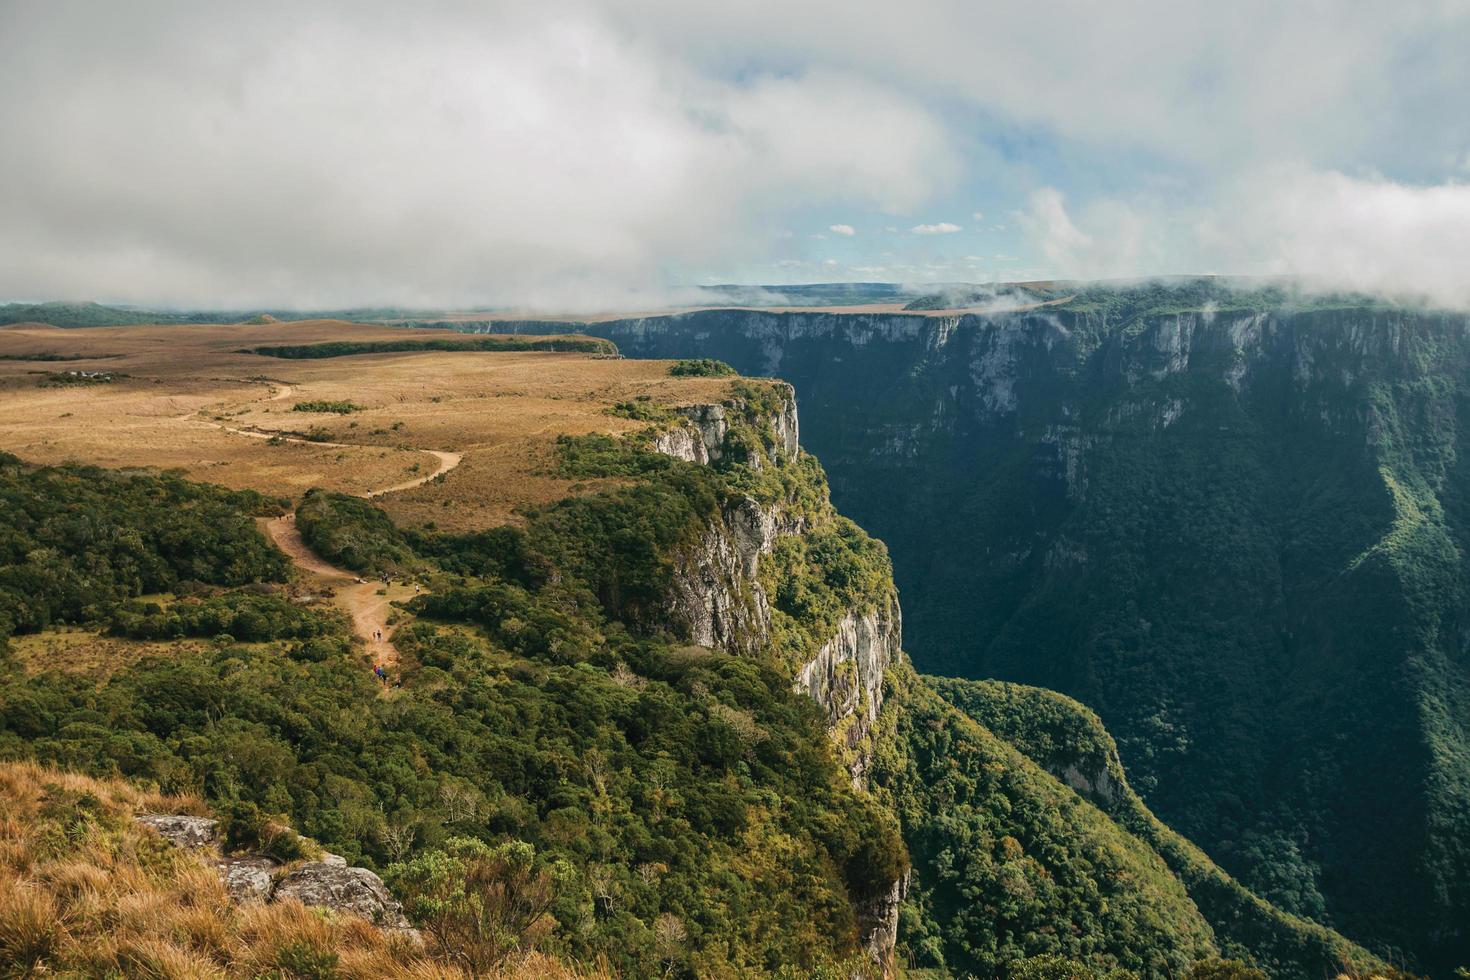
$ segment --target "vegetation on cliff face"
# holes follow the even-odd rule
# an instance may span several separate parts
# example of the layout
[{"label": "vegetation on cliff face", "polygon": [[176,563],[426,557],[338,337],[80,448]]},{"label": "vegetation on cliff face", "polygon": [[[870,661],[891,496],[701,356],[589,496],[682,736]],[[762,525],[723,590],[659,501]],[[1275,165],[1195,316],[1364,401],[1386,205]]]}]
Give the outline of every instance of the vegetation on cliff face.
[{"label": "vegetation on cliff face", "polygon": [[972,317],[893,317],[718,311],[591,326],[635,357],[719,357],[750,373],[777,373],[797,387],[803,407],[803,440],[828,466],[838,507],[889,546],[906,608],[906,646],[927,672],[1012,680],[1063,691],[1096,709],[1115,736],[1134,785],[1156,814],[1203,847],[1241,882],[1292,912],[1333,926],[1385,955],[1443,973],[1470,958],[1470,663],[1463,640],[1470,617],[1470,445],[1470,323],[1463,314],[1407,309],[1350,296],[1316,297],[1208,281],[1118,289],[1067,285],[1069,301],[1041,309]]},{"label": "vegetation on cliff face", "polygon": [[871,783],[880,797],[891,799],[913,856],[917,877],[904,912],[902,939],[918,966],[945,966],[958,975],[997,976],[1012,962],[1043,954],[1062,955],[1099,968],[1122,967],[1148,977],[1175,976],[1193,962],[1217,953],[1212,930],[1185,890],[1156,854],[1009,746],[940,699],[931,687],[905,667],[890,672],[891,697],[905,708],[885,716]]}]

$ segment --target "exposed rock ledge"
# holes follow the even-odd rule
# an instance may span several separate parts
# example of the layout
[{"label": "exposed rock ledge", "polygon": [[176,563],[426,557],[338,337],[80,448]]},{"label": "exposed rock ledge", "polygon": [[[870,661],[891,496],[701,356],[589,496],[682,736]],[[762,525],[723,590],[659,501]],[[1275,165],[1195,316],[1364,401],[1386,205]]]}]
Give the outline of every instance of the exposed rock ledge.
[{"label": "exposed rock ledge", "polygon": [[681,562],[674,578],[670,604],[673,619],[683,625],[692,643],[739,654],[751,654],[768,638],[771,624],[769,601],[756,576],[761,555],[769,553],[778,537],[805,531],[805,519],[785,515],[779,504],[764,505],[748,497],[724,508],[721,518],[707,527],[699,542]]},{"label": "exposed rock ledge", "polygon": [[905,872],[903,876],[894,880],[887,889],[865,900],[858,902],[856,911],[864,948],[874,962],[883,968],[885,976],[892,976],[892,955],[896,945],[900,906],[907,896],[911,881],[911,872]]},{"label": "exposed rock ledge", "polygon": [[[705,466],[722,458],[731,418],[747,412],[749,407],[743,399],[734,398],[718,404],[697,404],[679,407],[675,411],[683,417],[681,423],[656,435],[653,449],[659,453]],[[772,462],[778,458],[793,459],[799,449],[799,423],[794,392],[790,385],[778,383],[782,396],[781,407],[774,415],[753,420],[757,427],[768,427],[775,441],[770,454]],[[749,464],[759,469],[765,461],[759,457],[750,459]]]},{"label": "exposed rock ledge", "polygon": [[886,604],[864,613],[849,612],[840,622],[834,635],[799,672],[794,687],[814,699],[827,711],[829,724],[841,739],[855,788],[865,788],[872,759],[869,737],[882,706],[884,672],[899,657],[901,646],[901,612],[896,596],[890,596]]},{"label": "exposed rock ledge", "polygon": [[358,916],[381,928],[392,930],[411,930],[411,925],[379,877],[368,869],[348,866],[344,858],[327,853],[320,861],[305,862],[287,867],[264,855],[225,856],[221,854],[218,821],[191,815],[149,815],[135,817],[138,822],[153,829],[169,842],[181,848],[206,852],[214,857],[220,876],[232,900],[240,904],[265,903],[294,899],[306,905]]}]

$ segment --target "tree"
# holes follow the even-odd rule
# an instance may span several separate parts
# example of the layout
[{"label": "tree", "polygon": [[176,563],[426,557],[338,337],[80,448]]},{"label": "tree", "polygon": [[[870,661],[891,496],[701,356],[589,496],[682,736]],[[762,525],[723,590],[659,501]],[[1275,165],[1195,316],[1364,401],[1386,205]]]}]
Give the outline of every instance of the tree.
[{"label": "tree", "polygon": [[405,863],[393,864],[386,872],[387,881],[402,898],[408,915],[432,938],[442,956],[458,963],[475,978],[491,973],[512,953],[532,951],[555,927],[549,910],[556,896],[558,880],[571,873],[560,864],[549,866],[538,860],[533,846],[517,840],[495,846],[474,839],[452,838],[444,846]]}]

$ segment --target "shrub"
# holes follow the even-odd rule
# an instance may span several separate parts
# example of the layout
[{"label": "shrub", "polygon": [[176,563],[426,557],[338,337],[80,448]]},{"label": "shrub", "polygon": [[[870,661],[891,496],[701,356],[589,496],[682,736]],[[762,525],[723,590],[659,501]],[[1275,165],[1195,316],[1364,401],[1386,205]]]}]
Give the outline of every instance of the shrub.
[{"label": "shrub", "polygon": [[292,410],[296,412],[315,413],[350,414],[362,410],[362,407],[350,401],[313,400],[295,403]]},{"label": "shrub", "polygon": [[733,376],[737,373],[733,367],[723,361],[707,358],[698,359],[684,359],[676,361],[669,369],[669,375],[676,377],[720,377]]},{"label": "shrub", "polygon": [[569,867],[550,867],[537,860],[534,847],[519,840],[495,846],[469,838],[450,838],[443,847],[408,862],[389,866],[385,879],[403,899],[406,911],[431,937],[444,958],[458,961],[475,976],[494,970],[511,954],[533,951],[555,928],[550,912],[556,894],[557,878],[570,875]]}]

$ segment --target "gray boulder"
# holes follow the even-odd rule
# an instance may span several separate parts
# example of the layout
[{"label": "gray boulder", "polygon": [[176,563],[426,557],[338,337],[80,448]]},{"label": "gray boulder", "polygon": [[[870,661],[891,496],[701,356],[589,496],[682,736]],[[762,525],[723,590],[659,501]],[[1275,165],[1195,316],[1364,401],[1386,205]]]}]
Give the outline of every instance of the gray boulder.
[{"label": "gray boulder", "polygon": [[215,847],[219,844],[218,823],[215,819],[194,816],[146,814],[134,818],[140,823],[153,829],[173,845],[185,848],[196,848]]},{"label": "gray boulder", "polygon": [[403,913],[401,905],[393,899],[378,876],[367,869],[319,861],[299,865],[286,874],[277,882],[271,897],[272,902],[295,899],[307,905],[358,916],[380,927],[390,929],[408,929],[410,924]]},{"label": "gray boulder", "polygon": [[221,877],[231,900],[238,904],[263,904],[271,899],[273,888],[273,872],[278,863],[269,858],[260,856],[247,856],[223,859],[218,865]]}]

